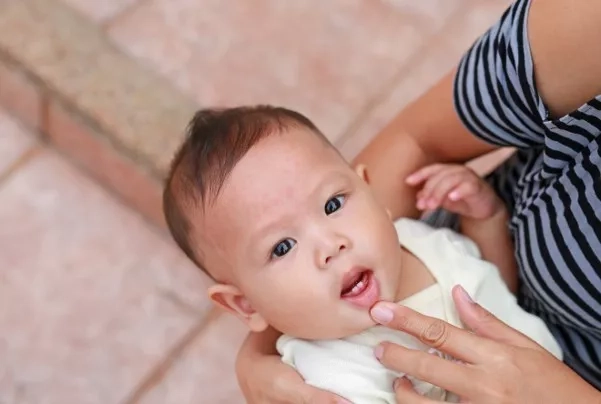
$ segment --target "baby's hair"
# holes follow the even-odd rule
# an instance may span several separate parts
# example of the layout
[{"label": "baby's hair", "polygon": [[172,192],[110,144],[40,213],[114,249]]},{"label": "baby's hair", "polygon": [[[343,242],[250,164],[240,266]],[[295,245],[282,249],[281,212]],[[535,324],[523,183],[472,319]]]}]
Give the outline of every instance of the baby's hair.
[{"label": "baby's hair", "polygon": [[199,248],[193,248],[194,243],[191,239],[192,224],[186,212],[198,208],[202,209],[214,202],[228,176],[239,161],[257,142],[270,135],[283,132],[291,128],[307,128],[329,144],[329,142],[311,121],[300,113],[285,108],[260,105],[259,106],[218,109],[203,109],[196,112],[186,129],[185,138],[172,161],[163,194],[163,210],[168,227],[176,243],[190,259],[206,272]]}]

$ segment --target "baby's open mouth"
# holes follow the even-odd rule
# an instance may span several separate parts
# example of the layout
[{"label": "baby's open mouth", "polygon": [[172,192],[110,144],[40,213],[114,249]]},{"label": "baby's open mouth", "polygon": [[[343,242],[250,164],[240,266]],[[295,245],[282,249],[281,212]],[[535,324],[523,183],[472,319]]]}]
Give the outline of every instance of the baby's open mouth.
[{"label": "baby's open mouth", "polygon": [[353,272],[344,278],[341,293],[341,298],[350,298],[358,296],[362,294],[366,290],[370,280],[372,272],[368,270],[364,270],[360,271],[351,271]]},{"label": "baby's open mouth", "polygon": [[373,270],[367,269],[363,267],[355,267],[347,272],[343,278],[342,282],[340,298],[344,301],[352,304],[363,309],[368,309],[380,299],[380,292],[378,280],[375,275]]}]

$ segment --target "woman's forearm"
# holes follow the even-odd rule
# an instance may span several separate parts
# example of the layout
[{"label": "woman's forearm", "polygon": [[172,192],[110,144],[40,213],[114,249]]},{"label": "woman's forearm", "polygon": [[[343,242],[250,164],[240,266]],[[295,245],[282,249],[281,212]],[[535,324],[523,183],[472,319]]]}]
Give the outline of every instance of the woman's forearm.
[{"label": "woman's forearm", "polygon": [[453,84],[455,69],[444,77],[436,84],[398,114],[369,144],[354,160],[353,164],[366,164],[371,184],[377,197],[390,210],[393,217],[417,217],[419,213],[415,206],[415,190],[405,184],[405,178],[420,167],[435,162],[464,162],[493,150],[495,147],[478,139],[466,129],[456,113],[453,102]]},{"label": "woman's forearm", "polygon": [[478,245],[483,259],[494,264],[498,269],[502,278],[503,278],[511,292],[517,295],[518,283],[518,271],[517,264],[514,253],[514,248],[508,227],[509,214],[506,209],[502,208],[498,213],[487,219],[474,219],[466,217],[460,217],[460,229],[461,233],[472,240]]},{"label": "woman's forearm", "polygon": [[273,355],[277,354],[275,346],[277,339],[282,334],[270,327],[266,331],[259,333],[255,333],[253,332],[249,333],[242,345],[237,359],[244,361],[246,359],[259,355]]},{"label": "woman's forearm", "polygon": [[250,332],[241,346],[236,359],[235,369],[242,389],[246,394],[250,394],[251,388],[246,381],[251,368],[256,359],[268,355],[273,355],[277,354],[275,347],[277,338],[282,334],[270,327],[266,331],[259,333]]}]

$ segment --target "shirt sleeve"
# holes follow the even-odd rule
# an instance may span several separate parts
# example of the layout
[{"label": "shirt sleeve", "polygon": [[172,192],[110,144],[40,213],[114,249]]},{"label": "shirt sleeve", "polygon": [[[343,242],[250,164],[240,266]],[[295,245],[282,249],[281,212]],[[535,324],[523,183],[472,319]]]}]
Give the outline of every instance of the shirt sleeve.
[{"label": "shirt sleeve", "polygon": [[530,148],[543,144],[545,136],[544,120],[549,114],[537,90],[527,28],[531,0],[517,0],[507,10],[496,24],[480,37],[464,55],[459,65],[454,84],[454,102],[456,111],[464,124],[474,135],[493,144],[523,148]]}]

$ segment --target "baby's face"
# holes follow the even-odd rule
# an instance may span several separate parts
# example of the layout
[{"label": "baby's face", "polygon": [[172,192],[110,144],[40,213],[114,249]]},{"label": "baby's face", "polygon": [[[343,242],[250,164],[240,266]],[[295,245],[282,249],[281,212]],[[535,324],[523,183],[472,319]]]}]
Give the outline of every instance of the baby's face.
[{"label": "baby's face", "polygon": [[214,289],[213,299],[229,307],[243,319],[259,318],[284,333],[306,339],[338,338],[359,332],[373,325],[368,310],[378,299],[394,300],[400,272],[400,249],[395,229],[385,209],[376,201],[367,184],[332,148],[306,129],[298,128],[281,135],[276,134],[263,139],[246,154],[232,171],[214,205],[206,208],[199,231],[203,230],[203,261],[231,284],[229,289]]}]

